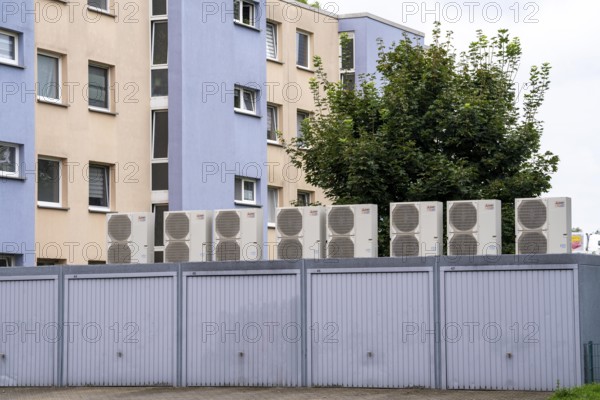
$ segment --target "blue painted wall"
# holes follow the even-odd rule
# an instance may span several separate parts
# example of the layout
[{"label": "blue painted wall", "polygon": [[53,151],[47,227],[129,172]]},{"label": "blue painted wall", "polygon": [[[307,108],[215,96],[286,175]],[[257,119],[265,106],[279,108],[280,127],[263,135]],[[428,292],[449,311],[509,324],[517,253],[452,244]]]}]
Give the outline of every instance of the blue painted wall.
[{"label": "blue painted wall", "polygon": [[0,29],[19,34],[19,66],[10,66],[0,63],[0,141],[20,145],[20,164],[22,179],[13,179],[0,177],[0,253],[15,255],[17,266],[33,266],[35,261],[35,184],[36,180],[35,165],[35,131],[34,118],[36,97],[34,72],[35,68],[34,33],[35,15],[26,13],[33,11],[33,0],[15,1],[0,0]]},{"label": "blue painted wall", "polygon": [[[267,147],[265,143],[267,125],[265,116],[266,112],[266,37],[265,0],[259,1],[257,30],[233,23],[233,1],[219,2],[193,0],[169,1],[169,202],[171,210],[224,209],[240,207],[234,203],[235,191],[235,175],[258,178],[257,204],[267,206]],[[261,88],[261,95],[257,100],[257,117],[234,113],[234,97],[233,92],[235,84]],[[265,219],[265,236],[267,231]]]},{"label": "blue painted wall", "polygon": [[[372,73],[376,73],[378,57],[379,39],[382,39],[386,48],[388,48],[394,43],[404,40],[405,34],[415,45],[420,44],[424,44],[424,36],[416,34],[365,16],[359,17],[345,18],[342,16],[339,20],[339,32],[354,32],[355,36],[355,66],[357,81],[361,74]],[[380,84],[380,78],[378,73],[378,78],[377,80]]]}]

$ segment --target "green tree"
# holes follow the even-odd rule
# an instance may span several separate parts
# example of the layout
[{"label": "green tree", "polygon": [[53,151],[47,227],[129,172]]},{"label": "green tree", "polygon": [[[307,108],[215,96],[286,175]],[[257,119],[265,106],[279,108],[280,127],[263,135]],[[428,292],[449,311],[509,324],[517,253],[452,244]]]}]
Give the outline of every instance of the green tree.
[{"label": "green tree", "polygon": [[514,252],[514,198],[539,196],[551,188],[551,176],[557,169],[558,157],[551,153],[539,151],[543,123],[536,117],[549,87],[550,67],[548,63],[531,67],[527,88],[521,100],[515,80],[522,52],[518,38],[511,38],[507,30],[499,30],[496,36],[489,38],[479,31],[467,51],[458,54],[453,45],[451,32],[442,37],[439,23],[433,31],[433,42],[430,47],[414,46],[406,39],[386,50],[381,44],[378,71],[382,78],[381,87],[377,87],[374,76],[363,76],[357,90],[346,90],[341,83],[329,81],[319,57],[315,57],[316,75],[310,86],[317,106],[314,115],[303,123],[303,136],[287,144],[287,151],[297,167],[303,168],[308,182],[323,189],[327,197],[337,204],[374,203],[378,205],[380,216],[380,255],[387,255],[389,251],[389,204],[393,202],[418,201],[442,201],[478,199],[498,199],[503,201],[503,246],[505,254]]}]

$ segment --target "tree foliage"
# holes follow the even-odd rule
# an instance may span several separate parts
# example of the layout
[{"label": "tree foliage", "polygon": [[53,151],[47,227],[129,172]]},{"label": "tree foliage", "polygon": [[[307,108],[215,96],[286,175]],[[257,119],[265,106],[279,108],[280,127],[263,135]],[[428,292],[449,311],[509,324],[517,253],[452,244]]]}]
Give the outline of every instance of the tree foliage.
[{"label": "tree foliage", "polygon": [[479,31],[467,51],[457,53],[452,43],[452,32],[442,36],[440,25],[435,26],[431,47],[414,46],[408,38],[387,49],[380,45],[380,57],[377,68],[383,82],[378,86],[374,76],[363,76],[357,90],[347,90],[341,83],[329,81],[319,57],[315,57],[316,77],[310,84],[316,107],[315,114],[304,122],[302,136],[287,144],[287,151],[298,168],[303,168],[308,182],[323,189],[327,197],[337,204],[375,203],[380,207],[380,253],[385,256],[388,251],[389,204],[393,202],[498,199],[503,201],[503,244],[505,253],[514,252],[514,198],[539,196],[551,188],[551,176],[557,169],[558,157],[550,152],[540,152],[540,142],[543,126],[537,115],[549,86],[550,64],[532,67],[521,99],[520,87],[515,80],[523,51],[518,38],[511,38],[507,30],[499,30],[496,36],[489,38]]}]

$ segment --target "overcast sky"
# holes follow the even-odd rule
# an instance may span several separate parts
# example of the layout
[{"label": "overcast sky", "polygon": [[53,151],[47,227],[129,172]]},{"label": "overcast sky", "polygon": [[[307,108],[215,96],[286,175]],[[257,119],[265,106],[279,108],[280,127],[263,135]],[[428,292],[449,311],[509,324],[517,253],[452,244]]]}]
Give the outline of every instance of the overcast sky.
[{"label": "overcast sky", "polygon": [[549,150],[559,155],[561,160],[558,173],[553,176],[551,196],[568,196],[573,198],[573,225],[580,227],[587,233],[600,229],[600,129],[597,120],[600,113],[600,21],[600,2],[579,0],[567,2],[563,0],[525,1],[449,1],[335,0],[337,11],[328,6],[323,7],[339,13],[369,12],[419,30],[426,33],[426,44],[430,38],[434,21],[439,18],[443,28],[454,32],[456,48],[463,49],[474,38],[477,29],[481,29],[490,37],[499,29],[507,28],[513,36],[518,36],[522,42],[523,55],[519,81],[526,82],[530,65],[550,62],[553,68],[551,75],[551,85],[539,117],[543,120],[545,129],[542,141],[542,151]]}]

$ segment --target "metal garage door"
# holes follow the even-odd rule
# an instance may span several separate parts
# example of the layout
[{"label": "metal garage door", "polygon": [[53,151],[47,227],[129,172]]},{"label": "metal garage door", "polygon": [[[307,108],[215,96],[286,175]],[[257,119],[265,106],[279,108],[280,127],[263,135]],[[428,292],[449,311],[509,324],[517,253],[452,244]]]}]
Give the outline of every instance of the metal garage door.
[{"label": "metal garage door", "polygon": [[174,276],[155,276],[146,273],[146,277],[94,277],[86,276],[81,279],[67,277],[65,321],[69,336],[66,344],[65,367],[66,384],[72,386],[141,386],[174,385],[176,373],[176,347],[175,343],[176,319],[176,280]]},{"label": "metal garage door", "polygon": [[19,278],[12,280],[4,278],[0,282],[0,386],[54,386],[57,381],[57,345],[59,337],[57,294],[57,278]]},{"label": "metal garage door", "polygon": [[194,276],[188,275],[184,278],[185,286],[184,303],[186,340],[184,346],[184,374],[187,386],[300,386],[301,380],[300,279],[299,273],[288,274],[251,275],[239,276]]},{"label": "metal garage door", "polygon": [[533,390],[554,390],[558,384],[568,387],[580,383],[578,331],[576,324],[577,308],[575,289],[575,274],[573,270],[553,270],[491,271],[445,271],[442,276],[442,335],[445,351],[445,371],[444,378],[448,389]]},{"label": "metal garage door", "polygon": [[388,388],[417,387],[434,387],[433,294],[431,268],[418,270],[387,273],[341,273],[337,271],[329,273],[309,273],[309,320],[311,332],[309,358],[311,386],[375,387]]}]

